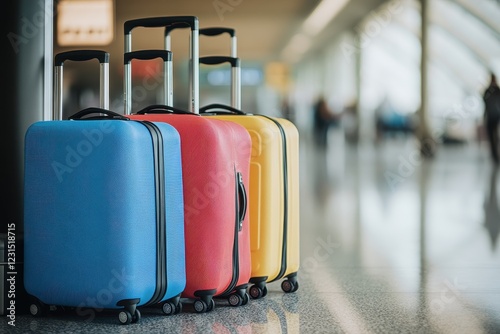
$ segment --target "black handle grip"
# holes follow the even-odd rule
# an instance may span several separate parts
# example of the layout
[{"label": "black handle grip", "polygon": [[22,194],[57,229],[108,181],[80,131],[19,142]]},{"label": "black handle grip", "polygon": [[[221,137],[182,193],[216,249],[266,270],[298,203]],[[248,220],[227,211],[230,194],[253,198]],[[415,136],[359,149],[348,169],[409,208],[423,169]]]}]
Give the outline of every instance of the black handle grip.
[{"label": "black handle grip", "polygon": [[140,50],[138,51],[128,52],[124,54],[124,64],[128,64],[130,63],[132,59],[147,60],[151,60],[157,58],[162,58],[164,62],[173,60],[172,59],[172,53],[171,51],[163,50]]},{"label": "black handle grip", "polygon": [[204,28],[199,30],[199,34],[201,35],[210,36],[215,36],[227,33],[232,37],[236,36],[235,35],[235,29],[222,27],[211,27],[209,28]]},{"label": "black handle grip", "polygon": [[204,57],[200,57],[199,59],[199,63],[209,65],[218,65],[227,62],[233,67],[240,67],[240,60],[241,59],[232,57],[224,56],[206,56]]},{"label": "black handle grip", "polygon": [[161,105],[149,105],[136,113],[137,115],[152,114],[179,114],[192,115],[199,116],[199,115],[192,113],[192,112],[177,108],[171,106]]},{"label": "black handle grip", "polygon": [[247,195],[245,187],[243,182],[242,175],[242,174],[238,172],[237,174],[238,182],[238,190],[239,206],[238,204],[239,210],[238,216],[239,218],[239,231],[241,231],[243,226],[243,222],[246,215],[247,209]]},{"label": "black handle grip", "polygon": [[[93,107],[91,107],[82,110],[67,118],[70,120],[79,120],[102,119],[111,119],[124,120],[128,120],[130,119],[122,115],[105,109]],[[98,116],[88,117],[87,116],[93,114],[103,114]]]},{"label": "black handle grip", "polygon": [[126,21],[124,24],[124,31],[125,35],[130,34],[133,29],[137,27],[157,28],[164,27],[168,27],[172,25],[177,25],[182,24],[191,27],[191,30],[198,30],[198,18],[195,16],[166,16],[164,17],[154,17],[137,19]]},{"label": "black handle grip", "polygon": [[101,50],[74,50],[60,53],[55,56],[54,63],[55,66],[63,66],[64,61],[68,60],[75,61],[85,61],[93,59],[97,59],[101,63],[109,63],[109,53]]},{"label": "black handle grip", "polygon": [[[247,115],[247,113],[233,107],[227,105],[215,103],[216,104],[210,104],[200,108],[199,112],[200,114],[205,113],[217,114],[219,115],[224,114],[228,114]],[[214,111],[213,109],[220,109]]]},{"label": "black handle grip", "polygon": [[174,30],[180,28],[189,28],[190,26],[188,24],[184,23],[179,23],[177,24],[173,24],[166,27],[165,26],[165,30],[164,35],[167,36]]}]

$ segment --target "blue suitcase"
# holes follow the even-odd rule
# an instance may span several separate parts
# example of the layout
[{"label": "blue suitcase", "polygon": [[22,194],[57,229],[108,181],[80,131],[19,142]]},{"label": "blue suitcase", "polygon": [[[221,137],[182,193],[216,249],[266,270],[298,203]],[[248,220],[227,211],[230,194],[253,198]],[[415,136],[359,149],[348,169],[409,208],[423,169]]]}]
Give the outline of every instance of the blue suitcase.
[{"label": "blue suitcase", "polygon": [[[34,299],[29,311],[34,315],[40,315],[52,306],[64,306],[76,308],[77,314],[94,318],[95,312],[105,309],[119,309],[119,322],[126,324],[139,321],[141,315],[136,306],[159,305],[167,315],[181,312],[180,295],[185,286],[185,259],[182,175],[179,133],[167,123],[157,123],[133,121],[104,109],[88,108],[74,115],[71,120],[40,121],[30,125],[25,138],[25,218],[25,288]],[[96,53],[88,52],[64,53],[56,56],[56,82],[59,88],[55,94],[56,114],[61,114],[60,104],[62,68],[64,60],[85,60],[93,58]],[[102,65],[107,65],[107,58],[97,52]],[[101,66],[101,78],[108,69]]]}]

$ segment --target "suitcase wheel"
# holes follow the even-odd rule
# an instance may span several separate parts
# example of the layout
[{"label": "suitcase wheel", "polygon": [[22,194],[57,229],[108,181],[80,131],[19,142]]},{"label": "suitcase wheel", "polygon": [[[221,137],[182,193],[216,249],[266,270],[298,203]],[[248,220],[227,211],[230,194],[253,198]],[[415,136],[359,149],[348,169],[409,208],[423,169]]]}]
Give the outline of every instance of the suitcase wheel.
[{"label": "suitcase wheel", "polygon": [[49,307],[45,305],[41,302],[37,300],[30,305],[29,310],[31,315],[35,317],[40,317],[47,313],[49,311]]},{"label": "suitcase wheel", "polygon": [[203,313],[212,311],[215,307],[215,302],[210,296],[210,298],[205,301],[206,300],[199,299],[195,300],[194,304],[194,308],[197,313]]},{"label": "suitcase wheel", "polygon": [[286,279],[288,280],[284,280],[281,285],[282,290],[286,293],[290,293],[298,291],[299,285],[298,281],[290,279]]},{"label": "suitcase wheel", "polygon": [[234,307],[241,306],[243,302],[243,299],[239,294],[235,293],[231,293],[233,294],[229,295],[228,300],[229,304]]},{"label": "suitcase wheel", "polygon": [[178,301],[177,304],[171,301],[166,301],[162,306],[162,310],[165,315],[171,315],[180,313],[182,310],[182,303]]},{"label": "suitcase wheel", "polygon": [[242,305],[246,305],[249,302],[250,298],[249,294],[246,291],[243,298],[243,302]]},{"label": "suitcase wheel", "polygon": [[249,291],[250,295],[253,299],[258,299],[266,296],[267,294],[267,288],[265,284],[265,282],[261,282],[261,284],[251,286]]},{"label": "suitcase wheel", "polygon": [[126,310],[120,311],[119,315],[118,316],[120,323],[126,325],[133,323],[137,323],[139,322],[141,318],[141,314],[139,310],[135,308],[134,316],[130,311]]},{"label": "suitcase wheel", "polygon": [[247,294],[246,289],[239,289],[238,291],[233,293],[229,295],[228,300],[229,304],[234,307],[238,306],[245,305],[247,304],[250,298],[248,292]]}]

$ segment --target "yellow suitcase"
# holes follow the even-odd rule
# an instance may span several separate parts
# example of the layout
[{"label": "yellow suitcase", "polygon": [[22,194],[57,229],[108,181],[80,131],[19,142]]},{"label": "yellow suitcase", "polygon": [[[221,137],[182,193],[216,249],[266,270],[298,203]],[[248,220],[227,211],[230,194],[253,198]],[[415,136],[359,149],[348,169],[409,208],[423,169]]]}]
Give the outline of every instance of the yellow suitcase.
[{"label": "yellow suitcase", "polygon": [[[281,285],[284,292],[294,292],[298,290],[297,272],[299,267],[299,133],[293,123],[285,119],[260,115],[247,114],[239,110],[240,104],[240,67],[238,58],[230,57],[200,57],[200,63],[213,65],[228,62],[232,65],[232,83],[231,106],[213,103],[199,109],[201,115],[235,122],[245,127],[252,138],[249,195],[249,207],[252,268],[250,294],[253,299],[261,298],[267,294],[266,283],[286,278]],[[240,147],[243,153],[246,148]]]}]

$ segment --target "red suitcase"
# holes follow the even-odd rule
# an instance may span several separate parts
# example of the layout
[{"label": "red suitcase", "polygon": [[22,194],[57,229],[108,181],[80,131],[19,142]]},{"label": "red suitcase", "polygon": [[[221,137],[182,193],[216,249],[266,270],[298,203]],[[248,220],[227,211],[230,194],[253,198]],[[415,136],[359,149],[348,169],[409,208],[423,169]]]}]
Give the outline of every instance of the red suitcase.
[{"label": "red suitcase", "polygon": [[[185,215],[186,273],[186,287],[181,297],[194,300],[194,307],[197,312],[212,311],[215,305],[213,297],[226,297],[232,306],[244,305],[250,299],[246,291],[251,272],[249,229],[248,215],[246,215],[247,197],[245,187],[248,183],[249,168],[251,149],[251,139],[245,128],[232,122],[221,121],[198,116],[198,61],[190,61],[191,112],[187,112],[164,105],[153,105],[131,115],[131,59],[151,59],[159,57],[164,59],[166,68],[171,67],[169,50],[151,50],[131,52],[131,31],[136,27],[168,27],[172,25],[187,24],[191,29],[191,40],[190,55],[191,59],[198,59],[198,21],[196,17],[161,17],[133,20],[125,22],[125,97],[125,112],[131,119],[144,120],[169,123],[177,129],[181,138]],[[166,101],[171,95],[169,80],[166,78]]]}]

